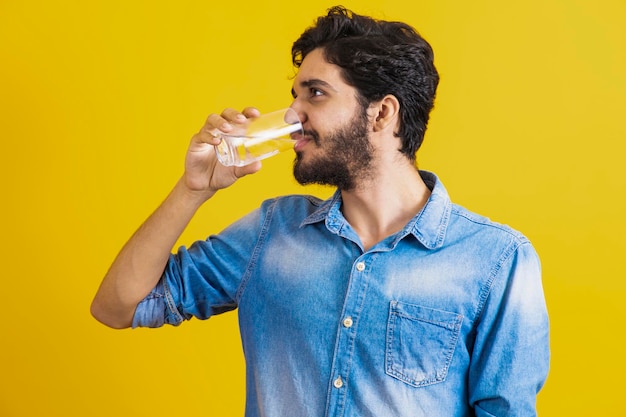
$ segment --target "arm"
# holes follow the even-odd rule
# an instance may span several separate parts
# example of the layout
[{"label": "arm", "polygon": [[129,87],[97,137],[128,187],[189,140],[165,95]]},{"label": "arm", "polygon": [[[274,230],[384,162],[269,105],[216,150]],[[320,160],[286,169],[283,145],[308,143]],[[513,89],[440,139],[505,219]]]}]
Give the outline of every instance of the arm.
[{"label": "arm", "polygon": [[91,306],[91,313],[99,321],[113,328],[125,328],[130,326],[136,306],[155,286],[161,277],[172,249],[177,240],[199,207],[220,189],[230,186],[240,177],[256,172],[260,169],[260,162],[242,167],[225,167],[217,162],[213,145],[220,143],[211,132],[219,130],[226,132],[231,131],[233,123],[258,114],[257,109],[247,108],[242,114],[231,109],[225,110],[221,115],[211,114],[202,129],[193,136],[186,155],[184,174],[164,201],[127,242],[114,261],[104,278],[95,296]]}]

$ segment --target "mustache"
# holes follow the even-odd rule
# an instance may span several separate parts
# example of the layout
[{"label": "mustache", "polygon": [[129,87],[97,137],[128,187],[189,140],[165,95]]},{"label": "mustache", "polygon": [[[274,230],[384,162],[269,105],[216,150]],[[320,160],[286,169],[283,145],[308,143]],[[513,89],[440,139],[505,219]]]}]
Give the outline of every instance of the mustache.
[{"label": "mustache", "polygon": [[319,146],[320,142],[320,137],[318,132],[312,129],[310,130],[303,130],[303,133],[305,137],[310,137],[313,142],[317,145]]}]

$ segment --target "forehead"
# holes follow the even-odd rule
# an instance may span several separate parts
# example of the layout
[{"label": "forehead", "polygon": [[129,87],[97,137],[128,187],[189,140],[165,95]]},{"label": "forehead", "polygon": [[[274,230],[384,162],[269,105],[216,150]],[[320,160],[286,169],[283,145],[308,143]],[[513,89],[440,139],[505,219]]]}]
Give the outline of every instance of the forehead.
[{"label": "forehead", "polygon": [[329,85],[339,92],[347,89],[352,89],[352,87],[346,84],[342,76],[340,67],[334,64],[329,63],[325,58],[322,49],[317,48],[306,55],[299,69],[294,81],[294,88],[296,89],[300,86],[306,86],[311,80],[320,80]]}]

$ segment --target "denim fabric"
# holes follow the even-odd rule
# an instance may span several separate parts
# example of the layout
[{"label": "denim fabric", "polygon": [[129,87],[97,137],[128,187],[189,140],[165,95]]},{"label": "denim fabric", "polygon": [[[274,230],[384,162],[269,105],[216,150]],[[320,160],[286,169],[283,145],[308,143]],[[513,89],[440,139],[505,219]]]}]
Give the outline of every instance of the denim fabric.
[{"label": "denim fabric", "polygon": [[325,201],[308,196],[287,196],[265,201],[260,208],[219,233],[173,254],[158,287],[137,307],[133,326],[177,325],[192,317],[202,319],[237,308],[247,371],[246,416],[412,416],[440,417],[473,416],[535,416],[535,398],[547,375],[549,363],[549,328],[538,257],[529,241],[518,232],[470,212],[450,202],[446,190],[434,174],[422,171],[421,175],[432,190],[428,203],[401,231],[364,251],[357,236],[342,214],[340,193]]}]

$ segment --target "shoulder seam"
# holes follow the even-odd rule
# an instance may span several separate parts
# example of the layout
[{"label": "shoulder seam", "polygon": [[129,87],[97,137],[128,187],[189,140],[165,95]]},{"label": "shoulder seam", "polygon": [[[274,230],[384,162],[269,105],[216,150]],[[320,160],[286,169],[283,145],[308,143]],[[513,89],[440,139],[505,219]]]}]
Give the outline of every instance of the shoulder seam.
[{"label": "shoulder seam", "polygon": [[514,229],[507,225],[493,221],[486,217],[475,214],[453,203],[451,212],[456,215],[476,224],[494,228],[506,233],[511,236],[520,244],[530,241],[527,237],[517,230]]},{"label": "shoulder seam", "polygon": [[235,297],[235,301],[239,304],[244,291],[249,280],[265,241],[276,205],[280,198],[278,198],[268,200],[267,210],[261,210],[261,216],[263,216],[261,231],[253,250],[252,255],[247,265],[243,276],[236,293]]},{"label": "shoulder seam", "polygon": [[474,327],[478,324],[483,313],[486,302],[490,295],[496,278],[500,272],[504,263],[524,245],[532,245],[527,239],[523,240],[517,237],[510,242],[503,250],[498,260],[490,270],[488,281],[480,292],[479,299],[474,320]]}]

